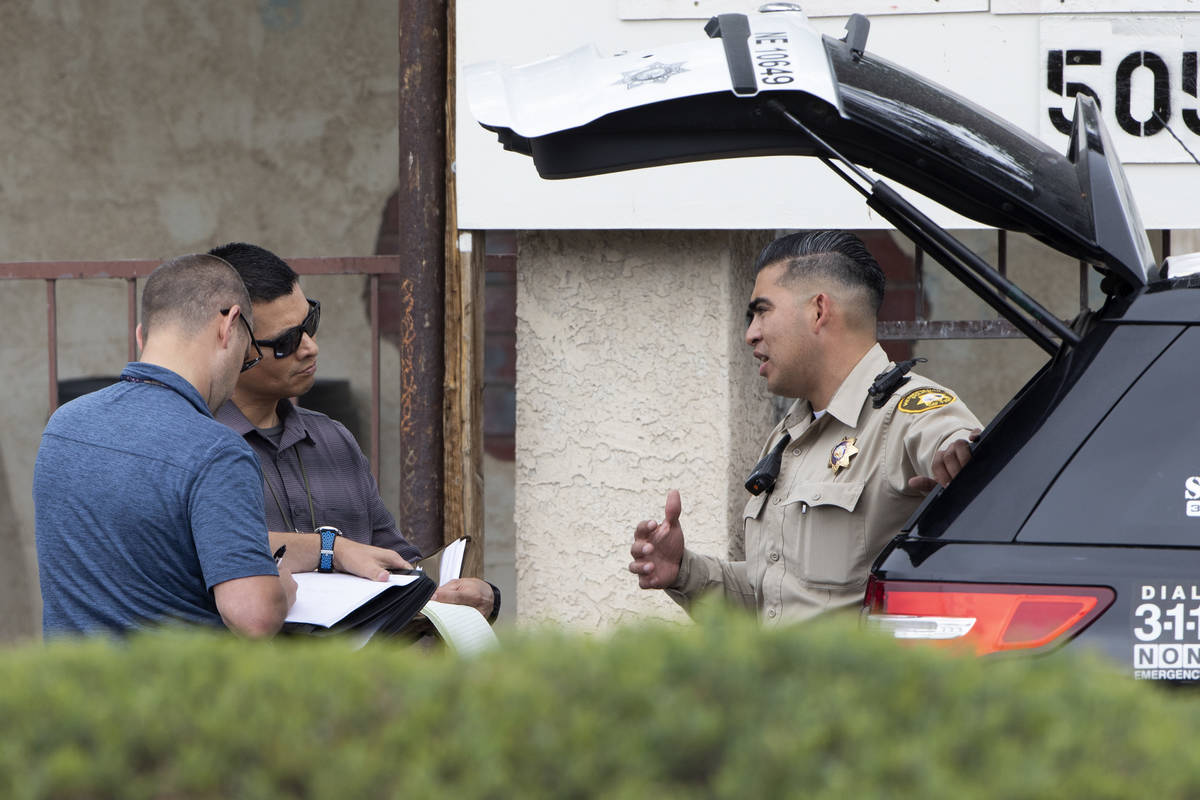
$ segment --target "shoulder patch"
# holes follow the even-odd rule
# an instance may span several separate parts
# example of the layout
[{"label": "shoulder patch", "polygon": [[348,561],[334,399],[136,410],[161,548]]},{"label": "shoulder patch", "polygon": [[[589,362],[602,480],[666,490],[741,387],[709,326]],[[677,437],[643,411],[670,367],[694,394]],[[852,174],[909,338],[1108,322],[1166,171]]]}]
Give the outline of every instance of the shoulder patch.
[{"label": "shoulder patch", "polygon": [[905,394],[898,404],[898,409],[903,412],[912,414],[921,413],[948,405],[954,402],[956,398],[949,392],[931,387],[922,387],[911,391]]}]

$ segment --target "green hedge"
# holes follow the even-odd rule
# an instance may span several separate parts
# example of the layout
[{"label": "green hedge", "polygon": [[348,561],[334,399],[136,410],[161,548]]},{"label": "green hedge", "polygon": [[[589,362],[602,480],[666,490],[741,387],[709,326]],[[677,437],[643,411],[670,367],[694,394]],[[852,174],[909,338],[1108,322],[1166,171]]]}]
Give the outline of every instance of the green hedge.
[{"label": "green hedge", "polygon": [[1194,693],[1135,683],[1101,662],[1076,658],[981,663],[920,648],[902,648],[843,619],[790,630],[764,630],[745,616],[708,610],[697,625],[640,625],[596,637],[541,631],[504,636],[504,649],[473,660],[392,645],[373,645],[355,654],[336,642],[311,640],[252,643],[197,633],[158,633],[118,644],[98,640],[32,645],[0,652],[0,795],[6,798],[498,798],[889,797],[1104,798],[1200,796],[1200,711]]}]

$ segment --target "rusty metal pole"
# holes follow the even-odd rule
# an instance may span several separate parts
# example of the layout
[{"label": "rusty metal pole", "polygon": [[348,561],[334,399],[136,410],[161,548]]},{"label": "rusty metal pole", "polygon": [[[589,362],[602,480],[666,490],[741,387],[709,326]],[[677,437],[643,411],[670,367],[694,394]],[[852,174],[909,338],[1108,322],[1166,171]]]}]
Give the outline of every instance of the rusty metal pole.
[{"label": "rusty metal pole", "polygon": [[49,409],[47,418],[54,413],[59,404],[58,379],[57,311],[56,288],[56,279],[46,279],[47,305],[47,319],[49,402]]},{"label": "rusty metal pole", "polygon": [[399,287],[401,396],[400,447],[401,474],[399,524],[423,552],[431,552],[442,544],[443,470],[443,394],[445,234],[446,87],[448,6],[444,0],[400,0],[399,31],[399,144],[398,251],[406,261]]}]

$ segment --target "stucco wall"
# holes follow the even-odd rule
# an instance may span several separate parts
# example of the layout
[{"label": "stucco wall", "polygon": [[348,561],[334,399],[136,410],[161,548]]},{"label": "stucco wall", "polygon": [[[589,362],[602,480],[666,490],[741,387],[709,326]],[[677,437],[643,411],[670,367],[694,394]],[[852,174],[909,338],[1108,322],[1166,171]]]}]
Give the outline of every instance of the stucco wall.
[{"label": "stucco wall", "polygon": [[740,336],[751,285],[748,257],[765,235],[730,232],[608,232],[533,232],[520,235],[518,251],[518,357],[515,512],[518,604],[522,623],[552,621],[586,629],[602,628],[622,620],[650,616],[682,619],[682,613],[662,593],[641,591],[627,569],[633,527],[639,519],[661,518],[666,491],[680,488],[684,507],[682,521],[689,546],[713,554],[724,554],[732,507],[744,504],[743,473],[756,457],[757,439],[770,423],[770,403],[753,380],[752,361]]},{"label": "stucco wall", "polygon": [[370,251],[383,200],[396,184],[397,140],[387,134],[395,127],[397,4],[391,0],[347,0],[335,4],[300,0],[226,4],[152,0],[46,0],[28,4],[7,4],[0,13],[0,152],[5,153],[0,200],[0,256],[29,259],[142,257],[203,246],[214,240],[244,235],[284,242],[293,251],[314,254]]},{"label": "stucco wall", "polygon": [[[251,3],[193,3],[180,0],[43,0],[0,6],[0,260],[164,258],[238,239],[260,243],[284,256],[372,254],[384,206],[397,181],[398,4],[393,0],[279,0]],[[0,313],[7,322],[0,340],[0,373],[6,381],[0,432],[0,512],[7,511],[0,541],[6,554],[0,584],[0,638],[34,632],[40,615],[34,569],[31,485],[34,456],[47,413],[46,290],[41,281],[0,281]],[[126,361],[125,286],[122,281],[59,282],[60,378],[115,374]],[[364,421],[369,387],[369,344],[362,278],[306,278],[307,291],[323,301],[320,378],[349,378]],[[397,357],[384,343],[384,442],[396,436]],[[392,508],[398,493],[398,465],[385,461],[381,484]]]}]

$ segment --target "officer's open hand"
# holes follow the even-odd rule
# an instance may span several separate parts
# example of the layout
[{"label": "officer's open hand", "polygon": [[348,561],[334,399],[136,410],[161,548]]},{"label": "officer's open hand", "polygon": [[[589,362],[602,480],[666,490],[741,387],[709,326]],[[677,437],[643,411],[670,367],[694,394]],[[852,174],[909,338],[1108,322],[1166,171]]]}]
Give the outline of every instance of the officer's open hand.
[{"label": "officer's open hand", "polygon": [[629,570],[638,576],[639,586],[644,589],[660,589],[672,586],[678,575],[684,548],[684,537],[679,521],[681,510],[681,499],[678,490],[671,490],[667,495],[663,522],[644,520],[637,525],[631,550],[634,560],[629,566]]},{"label": "officer's open hand", "polygon": [[[935,454],[931,465],[932,477],[919,476],[909,479],[909,487],[922,492],[927,493],[939,484],[944,487],[955,477],[971,459],[972,455],[971,447],[967,440],[958,439]],[[970,434],[969,442],[973,443],[978,440],[981,430],[977,428]]]}]

